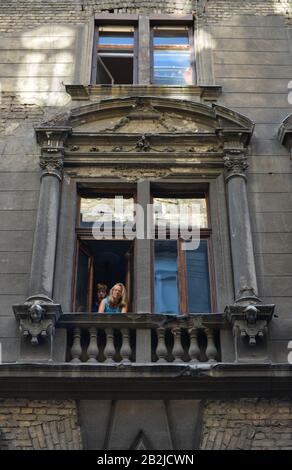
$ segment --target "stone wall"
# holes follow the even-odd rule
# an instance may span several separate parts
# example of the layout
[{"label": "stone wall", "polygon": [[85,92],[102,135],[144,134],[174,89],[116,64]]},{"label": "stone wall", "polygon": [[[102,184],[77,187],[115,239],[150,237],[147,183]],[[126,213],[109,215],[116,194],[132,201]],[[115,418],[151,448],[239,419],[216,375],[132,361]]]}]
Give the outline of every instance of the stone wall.
[{"label": "stone wall", "polygon": [[209,401],[205,403],[201,443],[200,448],[206,450],[222,450],[226,449],[231,450],[292,450],[292,401],[279,399],[240,399],[242,400],[224,401]]},{"label": "stone wall", "polygon": [[74,401],[38,401],[5,399],[7,400],[0,400],[0,450],[80,450],[82,447],[80,429],[77,420],[76,406]]},{"label": "stone wall", "polygon": [[[283,399],[245,399],[236,400],[212,400],[204,402],[200,449],[225,450],[292,450],[292,401]],[[72,401],[49,401],[13,399],[0,400],[0,450],[30,450],[35,449],[60,450],[82,450],[81,432],[77,417],[76,403]],[[144,420],[135,424],[137,428],[145,425]],[[106,408],[103,401],[101,402],[102,410]],[[160,424],[164,430],[164,419]],[[100,435],[105,431],[101,430]]]},{"label": "stone wall", "polygon": [[3,361],[15,361],[17,357],[17,327],[10,305],[22,302],[27,295],[36,212],[38,203],[39,179],[39,148],[35,139],[34,125],[71,106],[70,98],[65,92],[64,84],[89,83],[81,74],[85,68],[81,57],[90,57],[91,52],[83,49],[90,36],[89,24],[93,22],[94,13],[102,12],[125,13],[149,12],[156,13],[189,14],[199,8],[199,14],[209,26],[206,36],[212,49],[214,63],[215,83],[224,87],[220,103],[251,118],[256,124],[251,146],[248,188],[249,192],[260,293],[264,302],[276,304],[280,320],[274,321],[270,335],[274,348],[272,352],[275,361],[287,361],[287,341],[292,338],[291,320],[292,254],[292,195],[291,164],[288,152],[277,141],[277,130],[283,118],[291,112],[292,108],[288,101],[288,84],[292,77],[291,34],[291,0],[252,0],[245,2],[238,0],[224,0],[130,1],[69,0],[58,1],[29,0],[7,0],[1,3],[0,20],[0,285],[0,340],[2,344]]}]

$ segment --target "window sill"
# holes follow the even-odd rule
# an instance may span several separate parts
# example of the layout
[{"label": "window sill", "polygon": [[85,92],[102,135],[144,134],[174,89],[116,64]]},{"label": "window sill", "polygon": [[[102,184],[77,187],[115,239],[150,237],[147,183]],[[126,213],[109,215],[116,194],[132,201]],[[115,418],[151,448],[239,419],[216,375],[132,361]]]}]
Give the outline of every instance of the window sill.
[{"label": "window sill", "polygon": [[167,96],[171,97],[176,96],[182,99],[190,99],[205,102],[216,102],[222,92],[222,86],[202,86],[192,85],[188,86],[148,85],[83,85],[79,84],[73,85],[69,84],[65,85],[67,93],[71,96],[72,100],[93,100],[107,97],[110,98],[126,96]]}]

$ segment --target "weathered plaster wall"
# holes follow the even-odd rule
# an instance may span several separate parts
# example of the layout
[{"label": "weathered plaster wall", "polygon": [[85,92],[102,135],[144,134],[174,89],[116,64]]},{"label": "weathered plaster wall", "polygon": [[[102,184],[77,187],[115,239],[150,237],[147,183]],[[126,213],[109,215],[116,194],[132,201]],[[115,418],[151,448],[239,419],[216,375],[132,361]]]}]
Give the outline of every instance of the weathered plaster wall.
[{"label": "weathered plaster wall", "polygon": [[[131,1],[65,0],[61,1],[19,0],[6,0],[1,2],[0,23],[0,190],[0,333],[4,361],[14,361],[17,357],[17,347],[13,340],[18,333],[11,307],[13,303],[21,302],[27,294],[35,218],[38,201],[39,179],[38,161],[39,149],[35,141],[33,126],[65,106],[70,106],[70,98],[65,94],[63,83],[89,83],[85,73],[89,50],[90,27],[94,12],[136,13],[146,11],[155,13],[190,13],[196,10],[197,2],[188,0],[164,1]],[[281,120],[292,111],[288,99],[288,83],[292,77],[291,34],[291,1],[259,0],[244,2],[237,0],[217,1],[198,1],[201,22],[206,25],[206,36],[213,51],[215,83],[223,86],[224,91],[220,102],[245,114],[256,122],[251,151],[248,186],[251,206],[260,293],[265,302],[275,302],[281,321],[275,322],[270,335],[275,342],[274,360],[285,361],[287,340],[292,338],[292,331],[289,323],[292,280],[292,256],[291,165],[288,153],[277,142],[276,133]]]}]

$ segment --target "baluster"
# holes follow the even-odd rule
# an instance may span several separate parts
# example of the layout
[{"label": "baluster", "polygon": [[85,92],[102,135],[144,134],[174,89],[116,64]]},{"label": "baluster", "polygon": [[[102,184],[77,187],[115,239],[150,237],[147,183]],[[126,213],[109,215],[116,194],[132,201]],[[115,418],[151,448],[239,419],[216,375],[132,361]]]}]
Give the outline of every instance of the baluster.
[{"label": "baluster", "polygon": [[113,329],[111,328],[107,328],[105,329],[106,339],[106,345],[104,350],[105,360],[106,363],[111,363],[115,362],[113,358],[114,358],[115,354],[115,350],[113,333]]},{"label": "baluster", "polygon": [[197,328],[193,328],[189,330],[190,340],[189,354],[191,363],[196,363],[200,361],[200,349],[198,343],[198,330]]},{"label": "baluster", "polygon": [[130,357],[132,352],[129,339],[129,331],[130,330],[122,328],[124,329],[121,329],[122,337],[122,344],[120,352],[122,359],[122,363],[130,363]]},{"label": "baluster", "polygon": [[214,337],[213,330],[211,329],[204,329],[207,339],[206,355],[209,363],[218,362],[216,361],[217,355],[217,349],[214,342]]},{"label": "baluster", "polygon": [[87,351],[88,358],[87,362],[90,363],[96,363],[99,350],[98,348],[97,341],[97,331],[96,327],[90,327],[89,330],[90,339],[89,344]]},{"label": "baluster", "polygon": [[166,359],[168,352],[167,354],[167,349],[165,343],[165,329],[160,327],[161,328],[157,328],[157,332],[158,342],[156,350],[156,354],[158,358],[158,363],[163,363],[167,362]]},{"label": "baluster", "polygon": [[72,358],[71,362],[74,363],[79,363],[81,362],[80,358],[82,353],[81,342],[81,330],[79,327],[75,327],[73,333],[73,343],[71,349],[71,354]]},{"label": "baluster", "polygon": [[183,362],[182,357],[183,359],[184,353],[184,351],[181,342],[181,330],[179,327],[175,327],[173,328],[172,329],[172,333],[174,338],[173,353],[174,358],[174,362],[178,363],[179,362]]}]

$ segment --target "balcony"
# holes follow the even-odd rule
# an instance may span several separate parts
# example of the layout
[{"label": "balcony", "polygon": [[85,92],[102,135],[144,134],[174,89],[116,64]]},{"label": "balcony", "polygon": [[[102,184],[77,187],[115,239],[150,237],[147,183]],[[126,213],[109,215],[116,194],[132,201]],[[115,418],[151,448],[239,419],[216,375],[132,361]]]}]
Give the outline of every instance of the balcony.
[{"label": "balcony", "polygon": [[143,363],[148,362],[161,364],[172,363],[212,363],[221,361],[220,330],[228,328],[228,322],[223,314],[196,314],[183,316],[143,314],[78,314],[71,313],[62,315],[58,323],[58,328],[65,328],[67,332],[67,354],[66,361],[73,363]]}]

